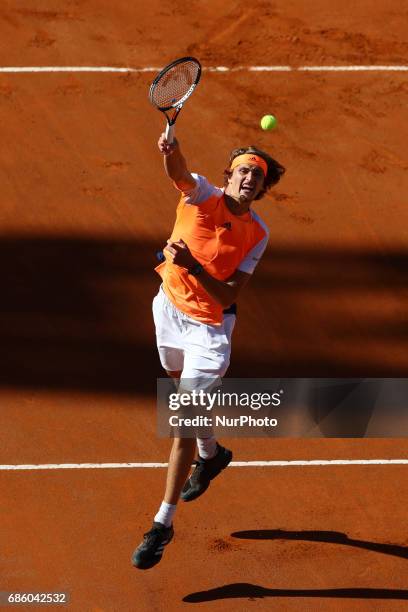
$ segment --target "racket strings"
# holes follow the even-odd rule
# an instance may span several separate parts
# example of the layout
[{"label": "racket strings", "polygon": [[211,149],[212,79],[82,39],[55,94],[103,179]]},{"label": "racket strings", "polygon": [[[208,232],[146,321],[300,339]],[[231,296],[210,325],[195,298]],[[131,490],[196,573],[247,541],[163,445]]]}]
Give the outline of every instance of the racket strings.
[{"label": "racket strings", "polygon": [[196,62],[190,60],[176,65],[163,74],[156,84],[151,93],[152,102],[159,108],[166,108],[177,105],[178,101],[184,97],[195,82],[200,69]]}]

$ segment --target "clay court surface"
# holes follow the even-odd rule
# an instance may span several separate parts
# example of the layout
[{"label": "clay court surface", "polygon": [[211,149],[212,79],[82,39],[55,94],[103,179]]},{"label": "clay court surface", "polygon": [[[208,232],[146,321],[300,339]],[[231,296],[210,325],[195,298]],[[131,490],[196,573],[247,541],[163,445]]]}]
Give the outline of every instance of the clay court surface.
[{"label": "clay court surface", "polygon": [[[1,509],[0,561],[2,591],[70,592],[70,610],[100,612],[183,610],[402,610],[407,608],[407,465],[382,465],[230,467],[199,501],[180,506],[175,523],[176,537],[157,567],[144,573],[131,568],[130,557],[161,501],[165,474],[164,468],[12,470],[4,466],[93,463],[167,462],[170,442],[156,437],[156,377],[163,375],[156,353],[150,304],[160,282],[152,267],[172,228],[177,195],[165,178],[156,144],[164,119],[148,104],[147,91],[155,72],[0,73],[0,166],[2,174],[0,260],[2,287],[0,334],[2,348],[0,453]],[[205,67],[241,68],[222,72],[205,71],[199,88],[180,115],[176,131],[191,168],[219,184],[231,148],[253,143],[270,152],[288,169],[285,179],[254,207],[270,227],[270,245],[240,303],[230,377],[406,377],[408,372],[407,266],[408,262],[407,71],[305,72],[299,66],[401,66],[408,65],[407,4],[399,0],[251,2],[135,2],[25,0],[3,2],[0,9],[1,67],[159,67],[186,53],[197,56]],[[321,439],[244,439],[227,441],[236,461],[342,459],[407,459],[407,439]],[[268,112],[278,116],[279,128],[271,134],[258,129],[259,118]],[[247,71],[250,66],[291,66],[291,71]]]}]

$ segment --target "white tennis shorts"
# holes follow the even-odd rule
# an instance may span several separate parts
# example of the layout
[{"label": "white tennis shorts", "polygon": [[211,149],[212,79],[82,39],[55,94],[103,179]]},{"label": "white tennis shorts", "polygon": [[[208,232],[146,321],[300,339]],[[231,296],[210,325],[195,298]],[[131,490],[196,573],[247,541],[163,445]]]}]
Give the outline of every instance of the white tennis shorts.
[{"label": "white tennis shorts", "polygon": [[226,372],[230,363],[231,345],[231,338],[236,319],[235,314],[225,314],[223,323],[219,326],[201,323],[193,319],[176,308],[168,298],[161,287],[153,302],[153,314],[156,331],[157,346],[162,366],[166,371],[182,371],[182,379],[192,379],[210,377],[222,377]]}]

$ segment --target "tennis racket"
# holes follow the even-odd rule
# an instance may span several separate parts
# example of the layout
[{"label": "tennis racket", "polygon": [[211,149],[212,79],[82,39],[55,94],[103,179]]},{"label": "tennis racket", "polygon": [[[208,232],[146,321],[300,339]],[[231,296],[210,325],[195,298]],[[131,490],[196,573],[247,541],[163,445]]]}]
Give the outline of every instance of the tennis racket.
[{"label": "tennis racket", "polygon": [[166,131],[165,133],[167,141],[171,144],[174,138],[174,125],[179,114],[184,104],[193,92],[199,82],[201,75],[201,66],[199,61],[192,57],[183,57],[168,64],[156,77],[150,87],[149,94],[149,98],[151,102],[157,109],[165,114],[167,121]]}]

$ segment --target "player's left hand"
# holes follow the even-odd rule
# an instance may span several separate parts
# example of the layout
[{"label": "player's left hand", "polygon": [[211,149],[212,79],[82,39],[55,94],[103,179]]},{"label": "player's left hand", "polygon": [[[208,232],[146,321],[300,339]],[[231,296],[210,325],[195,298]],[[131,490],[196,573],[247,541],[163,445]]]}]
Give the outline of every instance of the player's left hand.
[{"label": "player's left hand", "polygon": [[167,245],[164,249],[167,255],[167,258],[174,264],[184,268],[189,269],[195,264],[198,263],[191,253],[186,243],[181,239],[178,241],[174,242],[170,240],[167,241]]}]

